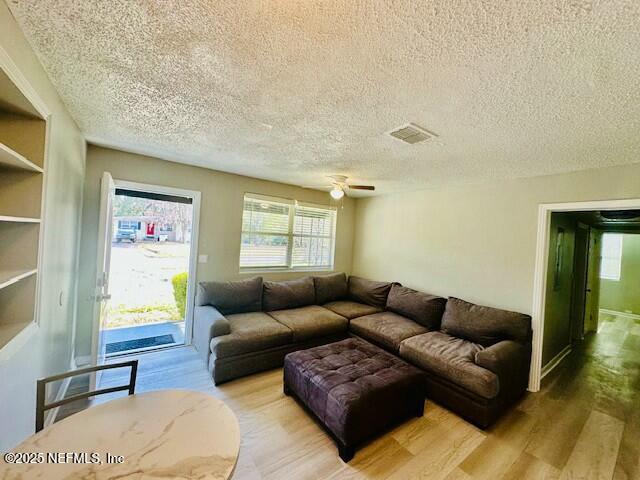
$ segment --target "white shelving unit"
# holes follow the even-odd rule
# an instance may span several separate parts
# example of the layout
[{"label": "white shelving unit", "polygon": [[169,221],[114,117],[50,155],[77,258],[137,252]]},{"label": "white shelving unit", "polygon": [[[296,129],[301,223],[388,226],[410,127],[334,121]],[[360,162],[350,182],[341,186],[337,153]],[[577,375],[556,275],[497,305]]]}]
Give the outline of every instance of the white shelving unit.
[{"label": "white shelving unit", "polygon": [[4,216],[0,215],[0,222],[24,223],[40,223],[42,219],[38,218],[24,217],[8,216]]},{"label": "white shelving unit", "polygon": [[37,274],[37,269],[25,269],[21,270],[16,270],[0,271],[0,290],[13,284],[21,280],[28,278],[29,276]]},{"label": "white shelving unit", "polygon": [[12,81],[7,73],[0,68],[0,356],[4,354],[3,349],[36,321],[39,275],[40,244],[45,166],[46,121]]},{"label": "white shelving unit", "polygon": [[27,159],[4,144],[0,142],[0,167],[15,169],[22,169],[34,172],[43,173],[44,170]]}]

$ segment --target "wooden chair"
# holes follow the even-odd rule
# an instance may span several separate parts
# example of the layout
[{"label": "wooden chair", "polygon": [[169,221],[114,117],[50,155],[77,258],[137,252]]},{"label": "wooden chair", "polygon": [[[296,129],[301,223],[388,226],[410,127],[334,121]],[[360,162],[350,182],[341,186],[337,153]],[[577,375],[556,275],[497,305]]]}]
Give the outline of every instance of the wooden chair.
[{"label": "wooden chair", "polygon": [[[129,395],[135,394],[135,387],[137,372],[138,360],[131,360],[132,361],[83,368],[72,371],[43,378],[37,381],[37,393],[36,412],[35,431],[38,432],[44,428],[44,417],[45,411],[79,400],[99,395],[121,391],[128,390]],[[54,402],[45,404],[46,388],[47,383],[61,380],[66,378],[100,371],[127,367],[131,368],[129,384],[125,385],[101,389],[82,393]]]}]

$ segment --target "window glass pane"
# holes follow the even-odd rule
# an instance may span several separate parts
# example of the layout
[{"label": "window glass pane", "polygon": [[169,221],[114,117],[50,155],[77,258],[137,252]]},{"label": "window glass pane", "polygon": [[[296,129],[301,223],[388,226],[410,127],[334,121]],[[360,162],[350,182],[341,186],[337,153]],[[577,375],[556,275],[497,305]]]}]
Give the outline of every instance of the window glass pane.
[{"label": "window glass pane", "polygon": [[600,277],[604,279],[616,280],[620,280],[622,253],[623,234],[616,234],[604,233],[602,239],[602,244]]},{"label": "window glass pane", "polygon": [[295,211],[294,226],[293,233],[297,235],[331,236],[333,228],[333,224],[335,216],[335,211],[331,210],[315,208],[303,206],[298,206]]},{"label": "window glass pane", "polygon": [[287,258],[288,236],[271,235],[242,234],[240,257],[240,267],[268,267],[287,266]]},{"label": "window glass pane", "polygon": [[330,238],[294,237],[292,252],[292,266],[297,267],[309,266],[330,267],[332,258],[331,245],[332,242]]},{"label": "window glass pane", "polygon": [[242,232],[278,233],[287,234],[289,226],[289,211],[290,205],[261,200],[257,199],[245,198],[244,206]]}]

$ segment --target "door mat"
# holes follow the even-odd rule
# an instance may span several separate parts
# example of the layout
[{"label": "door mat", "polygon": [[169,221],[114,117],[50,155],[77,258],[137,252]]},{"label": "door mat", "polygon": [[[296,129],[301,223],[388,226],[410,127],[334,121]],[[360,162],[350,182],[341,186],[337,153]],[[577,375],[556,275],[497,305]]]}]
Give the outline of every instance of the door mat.
[{"label": "door mat", "polygon": [[155,347],[175,343],[173,335],[167,334],[168,335],[163,335],[130,340],[110,343],[106,344],[106,353],[107,355],[120,352],[144,348]]}]

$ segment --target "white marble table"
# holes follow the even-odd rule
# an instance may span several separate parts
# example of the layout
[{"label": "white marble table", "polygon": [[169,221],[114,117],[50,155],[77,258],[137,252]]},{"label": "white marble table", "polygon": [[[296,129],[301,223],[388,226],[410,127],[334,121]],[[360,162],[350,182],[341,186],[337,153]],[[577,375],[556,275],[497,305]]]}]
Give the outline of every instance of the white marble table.
[{"label": "white marble table", "polygon": [[[44,455],[44,463],[9,465],[0,459],[0,480],[16,479],[159,479],[230,479],[238,458],[240,439],[239,425],[234,414],[222,401],[204,393],[182,390],[165,390],[133,395],[104,403],[78,413],[48,427],[21,443],[11,453],[26,452]],[[86,453],[85,462],[96,461],[96,453],[102,463],[76,463],[54,464],[52,459],[69,461],[74,459],[66,453]],[[107,454],[111,455],[110,460],[115,463],[107,463]]]}]

